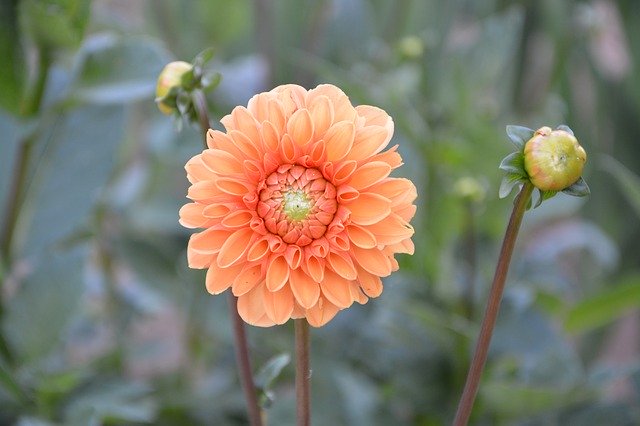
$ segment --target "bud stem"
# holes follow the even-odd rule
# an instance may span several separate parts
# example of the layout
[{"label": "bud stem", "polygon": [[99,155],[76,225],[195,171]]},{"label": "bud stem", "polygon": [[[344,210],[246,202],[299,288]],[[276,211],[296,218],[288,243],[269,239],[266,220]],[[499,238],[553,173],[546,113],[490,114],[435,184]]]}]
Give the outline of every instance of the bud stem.
[{"label": "bud stem", "polygon": [[309,326],[307,320],[303,318],[294,320],[295,336],[296,368],[295,380],[297,416],[297,426],[310,426],[310,389],[311,375],[309,355],[310,350],[309,333]]},{"label": "bud stem", "polygon": [[[229,307],[229,313],[233,328],[234,342],[236,356],[236,360],[241,384],[247,405],[247,409],[250,426],[262,426],[262,414],[259,406],[256,391],[256,387],[253,378],[248,345],[244,323],[239,314],[237,308],[237,298],[229,291],[228,305]],[[207,139],[207,133],[210,128],[210,124],[206,99],[202,90],[195,90],[192,94],[192,102],[196,112],[203,136],[203,148],[208,150]]]},{"label": "bud stem", "polygon": [[526,181],[515,200],[514,207],[506,230],[501,249],[480,332],[462,395],[453,424],[455,426],[467,426],[477,393],[482,373],[487,357],[488,350],[498,314],[509,266],[518,232],[529,200],[534,188],[531,182]]}]

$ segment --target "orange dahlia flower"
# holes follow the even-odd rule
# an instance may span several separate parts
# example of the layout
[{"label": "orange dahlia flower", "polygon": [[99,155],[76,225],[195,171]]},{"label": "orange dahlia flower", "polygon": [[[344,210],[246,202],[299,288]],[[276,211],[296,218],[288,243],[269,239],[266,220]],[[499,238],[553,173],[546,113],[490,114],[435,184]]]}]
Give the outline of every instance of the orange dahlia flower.
[{"label": "orange dahlia flower", "polygon": [[211,294],[218,294],[229,288],[238,299],[238,313],[248,323],[259,327],[285,323],[288,319],[305,317],[312,326],[320,326],[331,320],[338,311],[380,295],[383,288],[381,279],[399,268],[394,253],[414,253],[411,238],[415,229],[408,223],[415,213],[416,188],[409,179],[389,177],[390,172],[403,164],[396,145],[383,153],[393,134],[393,122],[386,112],[376,107],[364,105],[355,107],[340,89],[332,85],[322,85],[308,91],[298,85],[285,85],[253,97],[246,108],[239,106],[221,120],[227,132],[209,130],[207,137],[208,149],[190,159],[185,167],[191,184],[187,196],[193,201],[180,208],[180,224],[190,228],[205,228],[191,236],[188,246],[188,263],[191,268],[207,268],[206,287]]}]

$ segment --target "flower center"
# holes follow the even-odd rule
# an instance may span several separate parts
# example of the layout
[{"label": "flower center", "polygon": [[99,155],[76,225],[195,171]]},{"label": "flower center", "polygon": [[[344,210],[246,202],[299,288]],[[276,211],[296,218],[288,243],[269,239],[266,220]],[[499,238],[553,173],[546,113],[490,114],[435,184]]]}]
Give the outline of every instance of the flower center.
[{"label": "flower center", "polygon": [[310,211],[313,206],[313,202],[305,192],[301,190],[290,189],[290,190],[284,192],[283,196],[284,200],[283,209],[288,218],[293,221],[300,221],[304,219],[308,216]]},{"label": "flower center", "polygon": [[325,180],[321,172],[316,169],[307,168],[297,165],[282,165],[261,183],[257,213],[264,221],[266,229],[271,233],[280,236],[286,243],[304,246],[323,236],[332,220],[337,209],[336,192],[334,185]]}]

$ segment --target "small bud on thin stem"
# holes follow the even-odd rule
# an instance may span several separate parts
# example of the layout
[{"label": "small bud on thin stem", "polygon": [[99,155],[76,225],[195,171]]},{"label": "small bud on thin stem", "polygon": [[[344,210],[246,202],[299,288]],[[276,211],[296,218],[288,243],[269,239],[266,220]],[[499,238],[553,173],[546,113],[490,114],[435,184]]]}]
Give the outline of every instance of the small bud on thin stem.
[{"label": "small bud on thin stem", "polygon": [[485,314],[463,392],[453,424],[455,426],[466,426],[469,420],[486,360],[489,346],[498,314],[509,266],[521,222],[534,187],[530,182],[526,182],[516,198],[513,210],[507,227],[488,300]]}]

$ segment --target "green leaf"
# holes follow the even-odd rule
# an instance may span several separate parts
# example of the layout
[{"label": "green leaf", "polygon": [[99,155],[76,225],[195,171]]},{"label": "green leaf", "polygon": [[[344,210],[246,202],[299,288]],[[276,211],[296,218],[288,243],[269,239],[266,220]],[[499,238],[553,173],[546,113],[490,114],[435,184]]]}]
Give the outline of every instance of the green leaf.
[{"label": "green leaf", "polygon": [[48,354],[62,343],[66,328],[76,311],[82,297],[84,248],[80,247],[66,253],[53,253],[40,257],[37,264],[31,265],[36,270],[24,279],[16,294],[8,300],[3,326],[4,331],[17,356],[24,365]]},{"label": "green leaf", "polygon": [[533,130],[526,127],[514,125],[507,125],[506,130],[507,134],[510,139],[519,150],[522,150],[527,141],[532,138],[535,132]]},{"label": "green leaf", "polygon": [[622,164],[613,158],[608,156],[601,156],[600,163],[603,168],[612,175],[619,186],[623,194],[639,216],[640,216],[640,177],[632,172]]},{"label": "green leaf", "polygon": [[625,278],[616,286],[597,295],[584,300],[572,307],[567,314],[565,321],[565,329],[570,332],[576,333],[585,332],[609,323],[623,315],[630,309],[640,307],[640,274],[635,274]]},{"label": "green leaf", "polygon": [[124,134],[125,117],[123,108],[119,106],[90,106],[70,112],[48,135],[44,135],[48,142],[33,180],[30,185],[30,192],[19,221],[19,231],[24,240],[25,254],[35,256],[44,250],[69,237],[87,223],[87,217],[100,198],[102,190],[110,177],[114,167],[116,151]]},{"label": "green leaf", "polygon": [[575,183],[561,191],[564,193],[574,196],[581,197],[590,195],[590,190],[585,180],[581,176]]},{"label": "green leaf", "polygon": [[287,352],[273,357],[262,367],[255,377],[255,384],[262,394],[260,397],[260,405],[265,408],[267,408],[272,404],[273,400],[270,389],[273,383],[277,378],[285,367],[290,363],[291,357]]},{"label": "green leaf", "polygon": [[130,102],[146,98],[151,98],[154,94],[158,75],[168,60],[169,56],[165,49],[156,42],[146,38],[126,37],[120,37],[110,34],[101,34],[89,38],[78,53],[75,68],[73,88],[73,95],[78,99],[89,102],[105,104]]},{"label": "green leaf", "polygon": [[508,196],[516,185],[522,183],[525,179],[519,174],[509,173],[503,177],[499,190],[499,198],[504,198]]},{"label": "green leaf", "polygon": [[75,48],[81,41],[88,21],[91,4],[90,0],[23,0],[20,4],[20,18],[24,31],[35,41],[37,45],[45,49]]},{"label": "green leaf", "polygon": [[518,152],[514,152],[505,157],[500,164],[499,169],[509,173],[517,174],[523,177],[528,176],[524,168],[524,155],[519,150]]}]

